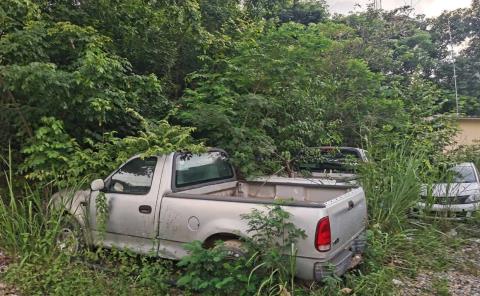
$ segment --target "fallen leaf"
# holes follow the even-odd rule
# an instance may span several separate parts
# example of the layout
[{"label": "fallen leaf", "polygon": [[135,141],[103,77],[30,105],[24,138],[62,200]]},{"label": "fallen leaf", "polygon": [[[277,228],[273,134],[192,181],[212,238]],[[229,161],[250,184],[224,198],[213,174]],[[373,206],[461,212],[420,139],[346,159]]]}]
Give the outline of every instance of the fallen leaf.
[{"label": "fallen leaf", "polygon": [[350,294],[352,291],[352,289],[348,288],[342,288],[340,291],[341,293],[346,294]]}]

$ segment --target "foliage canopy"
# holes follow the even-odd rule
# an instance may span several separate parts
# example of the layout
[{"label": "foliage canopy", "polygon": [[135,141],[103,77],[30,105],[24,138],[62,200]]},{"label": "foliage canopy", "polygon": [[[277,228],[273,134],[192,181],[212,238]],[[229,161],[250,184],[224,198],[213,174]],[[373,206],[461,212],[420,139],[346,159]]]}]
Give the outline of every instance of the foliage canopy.
[{"label": "foliage canopy", "polygon": [[449,19],[457,43],[468,42],[458,57],[462,113],[478,115],[478,94],[476,77],[478,48],[478,1],[474,1],[471,8],[450,12],[433,19],[417,16],[407,7],[388,12],[371,9],[346,16],[330,16],[325,1],[254,0],[118,1],[57,1],[5,0],[0,5],[0,114],[2,154],[10,144],[25,176],[47,182],[55,176],[103,175],[107,172],[96,161],[111,161],[115,166],[130,153],[197,148],[199,143],[226,148],[244,175],[277,172],[283,168],[287,173],[298,154],[308,147],[324,145],[365,145],[394,146],[401,139],[408,138],[413,146],[426,146],[438,151],[447,144],[453,131],[451,122],[440,115],[449,113],[453,106],[448,40],[444,28]]}]

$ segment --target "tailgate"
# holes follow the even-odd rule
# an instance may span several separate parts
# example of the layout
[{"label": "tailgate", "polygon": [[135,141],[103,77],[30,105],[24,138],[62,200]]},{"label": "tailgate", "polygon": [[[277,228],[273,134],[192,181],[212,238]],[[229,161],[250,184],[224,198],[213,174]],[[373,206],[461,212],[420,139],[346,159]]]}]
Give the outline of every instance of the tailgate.
[{"label": "tailgate", "polygon": [[367,216],[367,210],[365,196],[363,189],[358,187],[337,198],[331,200],[325,203],[330,222],[331,236],[331,252],[348,247],[355,237],[366,228]]}]

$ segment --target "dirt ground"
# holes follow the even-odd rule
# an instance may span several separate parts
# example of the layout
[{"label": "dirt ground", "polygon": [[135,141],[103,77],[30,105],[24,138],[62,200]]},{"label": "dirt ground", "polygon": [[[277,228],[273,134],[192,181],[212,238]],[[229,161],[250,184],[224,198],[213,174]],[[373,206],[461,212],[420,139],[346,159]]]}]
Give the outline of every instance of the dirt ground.
[{"label": "dirt ground", "polygon": [[[427,270],[418,273],[416,277],[412,279],[398,279],[394,284],[398,286],[399,294],[408,296],[429,295],[480,296],[480,237],[475,236],[475,238],[468,239],[466,244],[462,245],[453,255],[454,263],[450,269],[440,272],[435,272]],[[7,285],[0,280],[0,296],[8,295],[12,296],[21,295],[14,287]],[[0,279],[11,260],[0,249]]]},{"label": "dirt ground", "polygon": [[480,295],[480,238],[472,238],[467,241],[467,243],[460,248],[453,254],[454,262],[453,266],[448,270],[441,272],[434,272],[426,270],[419,273],[416,278],[409,280],[401,280],[399,286],[402,290],[401,294],[410,296],[423,295],[440,295],[469,296]]},{"label": "dirt ground", "polygon": [[[16,290],[12,287],[5,284],[0,281],[0,296],[8,295],[12,296],[19,295]],[[1,274],[5,272],[7,266],[11,260],[0,250],[0,276],[1,278]]]}]

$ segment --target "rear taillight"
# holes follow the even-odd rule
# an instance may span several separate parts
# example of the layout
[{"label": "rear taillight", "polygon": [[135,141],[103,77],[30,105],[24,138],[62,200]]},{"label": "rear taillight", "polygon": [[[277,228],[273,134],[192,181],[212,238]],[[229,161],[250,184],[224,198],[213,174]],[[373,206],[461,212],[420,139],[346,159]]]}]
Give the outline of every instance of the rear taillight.
[{"label": "rear taillight", "polygon": [[329,251],[331,247],[331,231],[330,226],[329,217],[325,217],[318,221],[316,232],[315,241],[315,247],[318,251],[322,252]]}]

